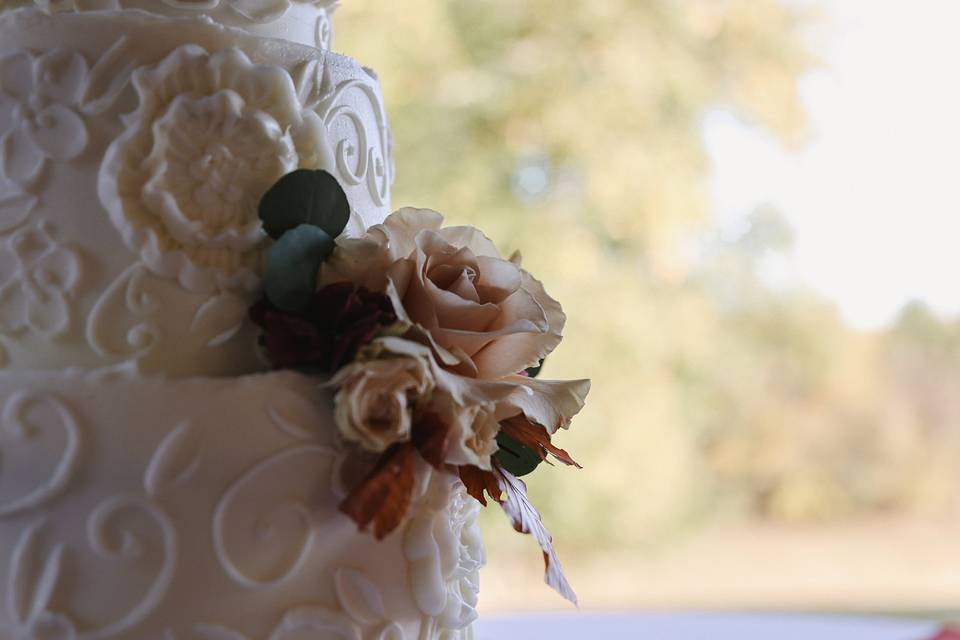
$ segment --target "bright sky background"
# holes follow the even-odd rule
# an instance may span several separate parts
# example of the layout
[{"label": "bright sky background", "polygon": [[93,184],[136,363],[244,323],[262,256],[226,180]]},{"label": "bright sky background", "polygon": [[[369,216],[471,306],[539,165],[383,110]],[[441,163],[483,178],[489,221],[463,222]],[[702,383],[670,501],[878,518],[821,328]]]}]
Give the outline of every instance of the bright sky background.
[{"label": "bright sky background", "polygon": [[781,210],[795,227],[798,247],[790,262],[775,269],[778,281],[811,286],[837,302],[846,318],[858,327],[877,327],[891,320],[907,300],[922,299],[944,314],[960,314],[960,0],[811,0],[825,9],[827,23],[813,35],[812,45],[824,66],[802,79],[801,94],[811,119],[813,135],[809,143],[798,151],[783,150],[774,139],[748,127],[723,111],[708,115],[703,129],[714,166],[713,203],[715,217],[724,225],[734,225],[759,204],[771,203]]}]

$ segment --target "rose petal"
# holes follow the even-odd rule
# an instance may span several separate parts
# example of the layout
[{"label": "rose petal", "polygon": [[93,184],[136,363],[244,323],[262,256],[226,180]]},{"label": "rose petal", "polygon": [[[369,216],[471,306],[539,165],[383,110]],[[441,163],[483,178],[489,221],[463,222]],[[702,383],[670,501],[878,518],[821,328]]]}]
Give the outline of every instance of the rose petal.
[{"label": "rose petal", "polygon": [[[414,261],[404,259],[396,262],[390,266],[387,272],[387,278],[397,295],[398,301],[402,301],[409,289],[410,284],[413,280],[416,273],[416,265]],[[403,316],[408,317],[405,311]]]},{"label": "rose petal", "polygon": [[87,79],[89,68],[88,64],[84,57],[74,51],[58,49],[44,54],[37,59],[35,65],[36,74],[35,79],[37,90],[53,100],[65,105],[74,105],[78,102],[83,86]]},{"label": "rose petal", "polygon": [[527,271],[522,271],[522,289],[529,292],[536,300],[545,313],[546,319],[546,324],[549,328],[549,339],[545,344],[545,351],[540,357],[544,357],[550,353],[560,344],[566,321],[566,316],[559,302],[547,294],[542,283],[533,277]]},{"label": "rose petal", "polygon": [[[422,231],[417,238],[417,250],[423,254],[423,272],[429,276],[433,274],[434,270],[450,266],[455,267],[458,271],[467,270],[475,274],[479,273],[479,267],[476,255],[467,248],[450,245],[437,233],[432,231]],[[446,287],[438,281],[438,285],[446,289]]]},{"label": "rose petal", "polygon": [[436,318],[437,326],[452,330],[482,332],[488,330],[501,315],[502,311],[496,304],[482,304],[462,297],[453,292],[441,289],[428,279],[423,285],[423,291],[413,286],[409,289],[405,304],[410,300],[415,300],[417,304],[430,304],[433,318]]},{"label": "rose petal", "polygon": [[324,264],[318,277],[320,288],[332,284],[346,281],[373,291],[384,291],[386,284],[386,273],[390,263],[387,258],[386,250],[377,242],[364,238],[341,238],[337,239],[337,247]]},{"label": "rose petal", "polygon": [[573,417],[582,410],[591,386],[590,380],[558,381],[541,380],[518,375],[513,375],[504,379],[505,383],[516,385],[515,390],[504,403],[518,410],[530,420],[545,427],[551,435],[561,428],[567,428]]},{"label": "rose petal", "polygon": [[530,332],[507,335],[489,343],[485,348],[472,355],[478,377],[490,379],[497,379],[516,371],[525,369],[539,362],[541,352],[536,338],[537,334]]},{"label": "rose petal", "polygon": [[25,123],[25,129],[33,143],[42,150],[46,157],[58,161],[64,161],[74,159],[86,148],[88,141],[87,130],[83,120],[70,109],[58,104],[54,104],[47,107],[37,115],[36,119]]},{"label": "rose petal", "polygon": [[[435,305],[431,292],[427,290],[427,284],[423,282],[421,269],[417,264],[410,272],[408,283],[400,300],[407,316],[414,322],[431,331],[439,326]],[[403,261],[398,264],[404,265],[404,269],[410,268]],[[396,288],[399,294],[402,284]],[[390,281],[393,281],[392,272]]]},{"label": "rose petal", "polygon": [[[470,274],[467,270],[460,269],[459,274],[446,288],[446,290],[467,301],[478,303],[480,302],[480,296],[475,286]],[[452,266],[445,266],[440,269],[449,269],[456,272],[457,268]],[[437,282],[432,276],[431,281]]]},{"label": "rose petal", "polygon": [[22,128],[15,128],[3,136],[0,140],[0,177],[12,182],[25,189],[34,185],[39,179],[45,167],[46,160],[42,152]]},{"label": "rose petal", "polygon": [[500,430],[500,425],[496,418],[496,411],[494,405],[476,405],[462,406],[454,404],[450,406],[447,418],[451,425],[447,455],[447,463],[459,466],[466,465],[474,466],[484,469],[491,469],[493,455],[498,449],[496,437]]},{"label": "rose petal", "polygon": [[479,270],[479,276],[475,284],[476,289],[484,302],[500,303],[518,290],[521,286],[523,279],[521,270],[515,265],[507,261],[480,255],[477,259]]},{"label": "rose petal", "polygon": [[479,376],[485,379],[496,379],[514,373],[540,361],[532,356],[539,352],[539,342],[543,335],[538,327],[529,321],[521,319],[508,326],[490,331],[475,332],[440,328],[433,330],[437,342],[452,351],[458,349],[471,358]]},{"label": "rose petal", "polygon": [[0,58],[0,93],[16,102],[26,102],[30,97],[34,88],[33,63],[29,54],[20,52]]},{"label": "rose petal", "polygon": [[439,232],[448,243],[455,246],[469,248],[475,255],[496,258],[502,258],[493,241],[477,229],[470,226],[454,226],[445,228]]},{"label": "rose petal", "polygon": [[396,355],[422,358],[431,368],[437,388],[447,392],[456,404],[463,405],[494,404],[505,400],[517,390],[515,384],[492,381],[480,380],[451,373],[440,366],[433,356],[433,352],[430,347],[408,339],[393,337],[376,339],[375,344]]},{"label": "rose petal", "polygon": [[390,215],[382,224],[371,227],[370,235],[387,247],[391,261],[408,257],[415,251],[417,235],[424,230],[430,230],[435,231],[441,228],[443,221],[442,215],[429,209],[403,208]]},{"label": "rose petal", "polygon": [[524,289],[516,291],[501,302],[498,306],[501,312],[499,322],[491,326],[491,330],[503,328],[507,323],[515,323],[515,319],[520,318],[527,321],[531,326],[535,327],[534,332],[541,334],[547,334],[552,328],[549,324],[546,311],[534,294]]}]

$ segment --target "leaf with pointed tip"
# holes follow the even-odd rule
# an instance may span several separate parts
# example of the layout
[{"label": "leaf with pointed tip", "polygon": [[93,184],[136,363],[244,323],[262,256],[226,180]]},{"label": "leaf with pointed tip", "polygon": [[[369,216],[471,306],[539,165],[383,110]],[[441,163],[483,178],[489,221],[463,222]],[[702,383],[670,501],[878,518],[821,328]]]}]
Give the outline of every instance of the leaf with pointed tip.
[{"label": "leaf with pointed tip", "polygon": [[542,548],[545,564],[545,583],[576,606],[577,598],[564,573],[552,544],[552,537],[543,524],[540,515],[528,499],[524,482],[495,464],[493,471],[504,497],[500,504],[518,532],[532,535]]},{"label": "leaf with pointed tip", "polygon": [[308,304],[316,289],[317,276],[322,262],[333,252],[335,245],[333,238],[322,229],[305,223],[283,234],[271,248],[268,256],[264,279],[265,294],[272,304],[285,311],[294,312],[301,310]]},{"label": "leaf with pointed tip", "polygon": [[484,493],[489,494],[494,501],[499,503],[502,499],[502,491],[500,490],[497,478],[492,471],[485,470],[474,466],[465,465],[458,468],[460,478],[464,485],[469,495],[486,507],[488,503]]},{"label": "leaf with pointed tip", "polygon": [[[502,429],[501,434],[511,443],[521,446],[537,455],[541,461],[546,461],[548,455],[567,465],[582,468],[566,451],[553,445],[551,436],[544,426],[534,423],[521,414],[501,422]],[[511,471],[515,475],[520,475],[515,472]]]},{"label": "leaf with pointed tip", "polygon": [[531,473],[545,460],[536,451],[522,444],[502,430],[497,436],[498,451],[494,455],[494,459],[505,469],[517,477],[521,477]]},{"label": "leaf with pointed tip", "polygon": [[198,308],[190,327],[191,332],[203,336],[206,345],[210,347],[217,347],[229,341],[240,332],[246,319],[248,311],[248,305],[244,299],[235,294],[224,292],[212,296]]},{"label": "leaf with pointed tip", "polygon": [[338,237],[348,223],[350,216],[350,208],[346,195],[337,180],[327,171],[300,169],[283,176],[263,197],[258,208],[265,232],[272,238],[278,239],[286,233],[304,224],[320,228],[332,238]]},{"label": "leaf with pointed tip", "polygon": [[412,443],[408,442],[393,446],[382,455],[376,467],[366,478],[340,505],[340,510],[352,519],[362,532],[372,524],[374,536],[380,541],[400,526],[406,516],[412,502],[416,478],[415,449]]},{"label": "leaf with pointed tip", "polygon": [[531,378],[537,378],[540,374],[545,363],[546,358],[542,358],[538,364],[525,370],[526,375]]},{"label": "leaf with pointed tip", "polygon": [[200,465],[201,450],[200,433],[188,422],[183,422],[163,438],[147,466],[144,477],[144,487],[148,495],[155,498],[168,493],[188,480]]},{"label": "leaf with pointed tip", "polygon": [[376,586],[358,570],[344,568],[337,571],[335,575],[335,587],[339,602],[345,611],[356,621],[365,624],[374,624],[382,622],[386,619],[385,609],[382,597]]}]

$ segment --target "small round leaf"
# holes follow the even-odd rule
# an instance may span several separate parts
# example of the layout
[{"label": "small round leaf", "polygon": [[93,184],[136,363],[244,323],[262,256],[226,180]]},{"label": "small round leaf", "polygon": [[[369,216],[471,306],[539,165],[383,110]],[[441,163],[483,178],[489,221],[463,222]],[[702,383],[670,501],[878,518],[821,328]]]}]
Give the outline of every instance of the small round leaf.
[{"label": "small round leaf", "polygon": [[332,238],[339,237],[349,220],[350,208],[346,195],[337,180],[326,171],[299,169],[285,175],[262,197],[259,207],[259,214],[265,231],[271,238],[278,239],[285,233],[302,224],[307,224],[322,229]]},{"label": "small round leaf", "polygon": [[542,358],[538,364],[525,370],[527,375],[531,378],[537,378],[541,372],[545,362],[545,358]]},{"label": "small round leaf", "polygon": [[522,477],[534,471],[544,460],[535,452],[526,446],[519,443],[501,431],[496,438],[499,449],[494,455],[494,459],[506,470],[516,477]]},{"label": "small round leaf", "polygon": [[285,311],[296,312],[307,306],[316,290],[317,275],[322,263],[334,249],[335,243],[332,237],[323,230],[314,226],[303,224],[282,235],[271,248],[268,255],[264,280],[265,294],[272,304]]}]

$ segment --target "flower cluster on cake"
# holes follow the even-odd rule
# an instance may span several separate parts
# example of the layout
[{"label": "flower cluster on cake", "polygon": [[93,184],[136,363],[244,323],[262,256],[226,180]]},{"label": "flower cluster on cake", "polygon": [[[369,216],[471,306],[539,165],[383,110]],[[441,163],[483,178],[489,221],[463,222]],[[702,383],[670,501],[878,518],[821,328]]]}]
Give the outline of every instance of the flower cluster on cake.
[{"label": "flower cluster on cake", "polygon": [[284,176],[264,195],[259,212],[264,228],[274,241],[267,258],[263,297],[251,310],[251,319],[262,329],[261,344],[275,369],[291,368],[321,376],[334,395],[334,419],[341,438],[356,454],[358,470],[340,507],[361,529],[381,539],[397,529],[408,515],[418,478],[425,466],[459,477],[472,497],[486,507],[488,498],[500,504],[517,531],[533,535],[543,549],[547,583],[570,601],[576,602],[539,515],[527,497],[523,477],[551,458],[565,465],[580,466],[551,440],[583,407],[590,381],[545,381],[536,377],[544,360],[561,342],[565,316],[560,305],[522,265],[519,253],[505,259],[490,239],[471,226],[445,226],[441,214],[427,209],[403,208],[360,234],[341,235],[352,221],[346,195],[332,176],[324,171],[298,170]]}]

